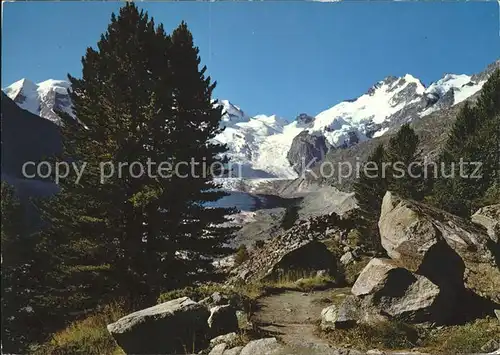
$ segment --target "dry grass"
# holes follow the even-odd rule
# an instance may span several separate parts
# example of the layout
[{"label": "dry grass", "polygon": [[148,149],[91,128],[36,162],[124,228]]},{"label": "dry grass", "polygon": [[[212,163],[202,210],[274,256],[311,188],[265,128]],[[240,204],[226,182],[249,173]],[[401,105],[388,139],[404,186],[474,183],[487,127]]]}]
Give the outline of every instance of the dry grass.
[{"label": "dry grass", "polygon": [[80,321],[76,321],[63,330],[55,333],[50,341],[34,349],[33,353],[36,355],[99,355],[124,355],[123,351],[119,348],[112,337],[107,330],[107,324],[114,322],[126,314],[120,304],[113,304],[106,307],[100,312],[92,315]]},{"label": "dry grass", "polygon": [[363,351],[375,348],[382,350],[405,350],[412,349],[420,352],[434,354],[463,354],[482,353],[481,349],[489,340],[496,339],[500,336],[500,324],[497,319],[485,318],[463,325],[458,325],[432,329],[407,324],[399,322],[384,322],[373,325],[362,324],[350,329],[337,329],[323,334],[334,346],[346,346]]},{"label": "dry grass", "polygon": [[337,346],[351,347],[357,350],[365,351],[373,348],[382,349],[405,349],[417,347],[419,340],[419,333],[416,328],[399,322],[380,322],[382,323],[371,325],[362,324],[350,329],[337,329],[327,333],[324,333],[328,340]]},{"label": "dry grass", "polygon": [[321,275],[319,276],[314,272],[295,271],[280,275],[276,281],[268,281],[263,285],[271,289],[296,290],[298,291],[309,292],[316,289],[324,289],[332,285],[335,280],[331,277],[327,275]]},{"label": "dry grass", "polygon": [[498,319],[494,318],[485,318],[463,325],[451,326],[442,328],[431,333],[427,340],[426,349],[430,352],[453,354],[461,354],[480,353],[482,348],[489,340],[496,339],[500,339],[500,323]]}]

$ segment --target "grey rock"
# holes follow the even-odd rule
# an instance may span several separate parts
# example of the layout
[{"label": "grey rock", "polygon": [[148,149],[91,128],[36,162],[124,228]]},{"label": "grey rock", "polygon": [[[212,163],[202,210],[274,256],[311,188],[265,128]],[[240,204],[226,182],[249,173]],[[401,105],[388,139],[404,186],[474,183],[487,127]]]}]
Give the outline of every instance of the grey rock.
[{"label": "grey rock", "polygon": [[311,116],[305,113],[301,113],[296,117],[296,121],[301,125],[302,125],[306,126],[311,124],[314,120],[314,117]]},{"label": "grey rock", "polygon": [[240,355],[257,355],[255,354],[264,355],[270,355],[279,353],[282,347],[277,341],[277,339],[273,337],[274,338],[265,338],[252,341],[245,345],[241,351]]},{"label": "grey rock", "polygon": [[225,350],[228,344],[222,343],[217,345],[210,351],[209,355],[223,355]]},{"label": "grey rock", "polygon": [[152,354],[167,353],[173,354],[184,353],[186,344],[192,344],[197,348],[204,346],[204,341],[208,332],[208,322],[209,312],[205,307],[186,297],[183,297],[132,313],[107,326],[108,331],[126,354],[143,354],[148,353]]},{"label": "grey rock", "polygon": [[211,336],[217,336],[223,334],[227,334],[238,330],[238,321],[235,310],[232,306],[228,305],[222,305],[210,308],[210,315],[208,319],[208,323],[210,330]]},{"label": "grey rock", "polygon": [[[324,136],[310,134],[306,131],[303,131],[294,138],[287,154],[287,158],[290,164],[298,174],[302,173],[304,169],[312,166],[323,159],[328,150],[328,146]],[[308,164],[312,161],[311,165]]]},{"label": "grey rock", "polygon": [[447,320],[450,316],[452,311],[449,299],[440,294],[439,287],[423,276],[414,274],[403,268],[396,266],[391,260],[375,258],[371,260],[361,273],[352,289],[352,293],[357,296],[370,296],[362,299],[363,307],[371,312],[377,312],[392,319],[398,319],[410,322],[419,322],[430,321],[439,322]]},{"label": "grey rock", "polygon": [[353,286],[351,290],[352,294],[356,296],[361,296],[375,293],[377,291],[382,288],[384,283],[388,277],[389,272],[394,269],[399,268],[391,261],[386,259],[382,259],[374,258],[368,263],[359,276]]},{"label": "grey rock", "polygon": [[444,291],[450,290],[450,296],[467,288],[479,295],[500,304],[500,269],[496,263],[494,246],[489,237],[481,228],[471,222],[423,204],[403,199],[388,191],[383,200],[379,228],[382,245],[392,259],[397,261],[399,265],[426,277]]},{"label": "grey rock", "polygon": [[378,349],[370,349],[372,350],[368,350],[366,354],[369,355],[385,355],[386,353]]},{"label": "grey rock", "polygon": [[479,209],[471,218],[473,222],[482,226],[486,229],[489,236],[495,243],[499,243],[500,233],[500,204],[496,204],[494,205],[486,206]]},{"label": "grey rock", "polygon": [[500,309],[495,309],[494,312],[498,320],[500,321]]},{"label": "grey rock", "polygon": [[360,302],[358,298],[354,296],[350,295],[345,298],[339,307],[337,311],[337,317],[334,323],[335,328],[350,328],[354,326],[362,319],[362,315],[363,311],[361,308]]},{"label": "grey rock", "polygon": [[326,331],[335,329],[335,323],[337,320],[337,306],[333,305],[330,305],[322,310],[321,315],[321,322],[320,326],[322,330]]},{"label": "grey rock", "polygon": [[240,355],[241,352],[243,348],[243,346],[238,346],[227,350],[225,350],[223,355]]},{"label": "grey rock", "polygon": [[345,266],[350,264],[355,261],[355,260],[354,256],[352,252],[347,252],[340,258],[340,262]]}]

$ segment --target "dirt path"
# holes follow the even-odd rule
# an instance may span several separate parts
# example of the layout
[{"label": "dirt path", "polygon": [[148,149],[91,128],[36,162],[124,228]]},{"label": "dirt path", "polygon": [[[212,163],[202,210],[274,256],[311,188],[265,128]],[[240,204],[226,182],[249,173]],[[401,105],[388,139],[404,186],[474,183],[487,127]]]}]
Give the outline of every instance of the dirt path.
[{"label": "dirt path", "polygon": [[281,342],[293,349],[302,348],[315,348],[328,345],[327,341],[318,337],[315,333],[322,309],[335,302],[335,299],[342,299],[345,295],[349,294],[349,289],[330,289],[322,291],[315,291],[308,293],[296,291],[287,291],[280,294],[268,296],[259,300],[258,306],[258,310],[254,315],[253,320],[260,330],[278,338]]}]

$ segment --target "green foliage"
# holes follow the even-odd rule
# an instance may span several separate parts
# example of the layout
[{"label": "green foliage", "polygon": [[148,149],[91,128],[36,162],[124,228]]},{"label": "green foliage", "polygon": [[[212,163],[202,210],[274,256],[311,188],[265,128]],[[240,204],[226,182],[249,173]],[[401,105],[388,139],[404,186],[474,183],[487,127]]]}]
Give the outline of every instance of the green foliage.
[{"label": "green foliage", "polygon": [[353,229],[351,230],[350,230],[347,236],[347,240],[348,244],[354,247],[359,246],[363,244],[364,238],[361,231],[357,229]]},{"label": "green foliage", "polygon": [[281,221],[281,227],[286,230],[290,229],[295,223],[298,219],[299,217],[299,213],[298,215],[299,208],[297,205],[293,204],[287,207],[284,215]]},{"label": "green foliage", "polygon": [[245,245],[241,245],[240,248],[239,246],[235,255],[234,262],[236,266],[241,265],[241,264],[249,259],[249,253]]},{"label": "green foliage", "polygon": [[[447,140],[445,148],[440,157],[440,165],[444,165],[445,178],[441,175],[435,184],[429,201],[441,208],[458,215],[468,217],[478,208],[490,201],[489,194],[495,191],[495,186],[500,185],[500,70],[496,70],[485,84],[475,106],[465,105],[461,110]],[[460,166],[460,160],[467,162],[481,162],[480,170],[476,171],[477,165]]]},{"label": "green foliage", "polygon": [[354,187],[355,196],[360,210],[361,220],[358,226],[362,229],[361,232],[364,237],[363,242],[374,249],[381,249],[380,238],[377,225],[380,214],[382,200],[388,188],[388,184],[385,178],[385,173],[383,165],[385,157],[385,149],[381,143],[375,149],[371,155],[369,156],[365,165],[366,169],[361,170],[360,178],[355,182]]},{"label": "green foliage", "polygon": [[6,183],[2,181],[1,186],[1,232],[2,266],[1,274],[2,278],[2,345],[4,352],[13,353],[24,353],[30,342],[41,339],[46,335],[43,322],[44,312],[40,307],[43,302],[38,295],[44,290],[45,285],[41,283],[46,269],[45,255],[37,250],[38,236],[32,233],[26,208],[17,197],[13,188]]},{"label": "green foliage", "polygon": [[421,201],[424,197],[426,186],[426,182],[424,178],[424,168],[420,153],[418,152],[419,138],[409,124],[404,124],[400,129],[395,136],[391,138],[387,147],[386,152],[385,161],[391,164],[387,175],[388,189],[403,197]]}]

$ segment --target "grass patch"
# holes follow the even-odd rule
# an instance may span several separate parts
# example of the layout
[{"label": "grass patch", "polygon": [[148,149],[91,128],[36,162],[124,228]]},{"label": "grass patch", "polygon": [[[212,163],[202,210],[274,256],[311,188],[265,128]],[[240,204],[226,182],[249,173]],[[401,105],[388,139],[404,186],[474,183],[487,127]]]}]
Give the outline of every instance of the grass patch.
[{"label": "grass patch", "polygon": [[375,348],[380,349],[398,349],[413,348],[419,345],[420,335],[418,328],[399,322],[381,322],[373,325],[362,324],[350,329],[337,329],[325,334],[329,341],[338,346],[348,346],[363,351]]},{"label": "grass patch", "polygon": [[90,316],[82,320],[76,321],[63,330],[55,333],[50,341],[35,348],[32,353],[36,355],[98,355],[124,355],[123,351],[121,350],[107,330],[107,324],[114,322],[126,314],[122,306],[118,304],[113,304],[106,307],[101,311]]},{"label": "grass patch", "polygon": [[289,272],[279,275],[276,280],[267,281],[264,285],[270,289],[279,290],[279,289],[288,290],[294,290],[308,292],[318,289],[324,289],[332,286],[336,282],[330,275],[318,275],[314,272],[294,271],[296,272]]},{"label": "grass patch", "polygon": [[336,346],[350,347],[362,351],[376,348],[380,350],[397,350],[418,349],[419,352],[435,354],[461,354],[482,353],[481,349],[489,340],[498,339],[500,332],[500,324],[497,318],[486,318],[462,325],[449,326],[431,329],[415,325],[410,325],[400,322],[382,322],[372,325],[362,324],[350,329],[337,329],[321,334]]},{"label": "grass patch", "polygon": [[451,326],[442,328],[431,333],[427,341],[426,348],[433,352],[456,354],[477,353],[481,352],[481,347],[485,345],[490,339],[498,339],[500,336],[500,322],[495,318],[485,318],[463,325]]}]

